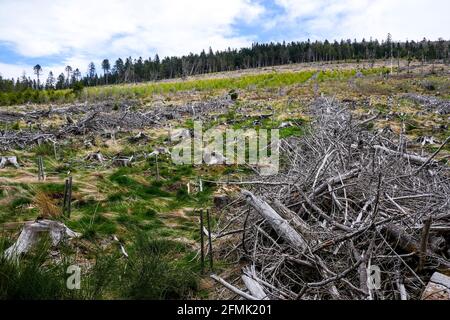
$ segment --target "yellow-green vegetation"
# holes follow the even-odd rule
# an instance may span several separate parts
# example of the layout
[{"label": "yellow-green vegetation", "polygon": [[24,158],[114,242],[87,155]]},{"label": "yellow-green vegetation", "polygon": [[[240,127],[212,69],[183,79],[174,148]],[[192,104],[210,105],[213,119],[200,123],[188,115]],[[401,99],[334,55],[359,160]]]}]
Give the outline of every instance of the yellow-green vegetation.
[{"label": "yellow-green vegetation", "polygon": [[14,105],[28,103],[34,103],[43,104],[51,102],[52,103],[63,103],[72,102],[76,100],[76,95],[71,89],[53,90],[38,90],[26,89],[28,90],[17,92],[0,92],[0,106]]},{"label": "yellow-green vegetation", "polygon": [[[162,94],[181,91],[189,91],[193,90],[198,91],[235,90],[235,89],[248,90],[256,90],[266,88],[274,88],[304,83],[317,73],[320,81],[335,79],[344,80],[356,75],[357,70],[337,70],[333,71],[319,71],[277,72],[262,74],[239,76],[241,77],[192,80],[173,82],[148,83],[133,85],[125,85],[105,86],[86,88],[85,97],[92,100],[110,98],[145,98],[157,94]],[[387,68],[375,68],[361,71],[364,75],[386,73]]]},{"label": "yellow-green vegetation", "polygon": [[56,90],[29,90],[18,92],[0,93],[0,105],[8,105],[23,104],[29,102],[41,104],[52,102],[53,103],[68,103],[76,101],[77,99],[94,101],[111,98],[116,99],[142,99],[150,97],[155,94],[159,94],[172,93],[182,91],[197,91],[242,90],[256,90],[264,88],[275,88],[304,83],[316,75],[318,81],[333,80],[331,79],[345,80],[355,76],[359,72],[364,75],[379,74],[384,74],[388,73],[388,69],[383,67],[364,69],[359,70],[353,69],[348,69],[316,71],[312,70],[291,72],[292,71],[276,72],[230,77],[190,80],[183,81],[153,82],[147,83],[89,87],[84,89],[80,92],[76,92],[72,89]]}]

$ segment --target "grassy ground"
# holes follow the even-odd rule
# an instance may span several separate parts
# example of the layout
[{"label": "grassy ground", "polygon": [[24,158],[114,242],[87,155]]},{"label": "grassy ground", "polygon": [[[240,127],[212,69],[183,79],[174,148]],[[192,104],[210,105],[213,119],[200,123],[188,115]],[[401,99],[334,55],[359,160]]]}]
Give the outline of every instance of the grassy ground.
[{"label": "grassy ground", "polygon": [[[44,243],[18,266],[0,258],[0,298],[183,298],[199,298],[212,297],[199,270],[197,253],[199,248],[198,207],[212,207],[213,194],[223,190],[212,184],[205,183],[203,192],[197,192],[193,186],[199,177],[209,181],[225,177],[238,179],[253,171],[241,166],[174,165],[169,156],[159,156],[158,169],[154,158],[140,159],[130,167],[120,168],[87,162],[82,159],[90,152],[100,151],[106,156],[147,153],[160,146],[169,146],[167,129],[150,128],[143,131],[151,138],[147,143],[130,143],[128,138],[137,132],[120,133],[115,139],[93,137],[94,145],[85,148],[83,138],[73,138],[59,145],[55,159],[53,146],[45,144],[21,150],[13,150],[7,153],[17,155],[22,167],[0,169],[0,231],[2,235],[1,251],[15,240],[23,222],[32,220],[39,216],[47,216],[53,207],[56,217],[84,236],[59,251],[59,259],[49,258],[48,244]],[[436,72],[431,74],[429,65],[424,74],[416,70],[411,74],[400,72],[386,77],[387,68],[381,66],[371,69],[345,65],[345,68],[323,69],[289,70],[225,77],[216,77],[167,82],[87,88],[83,94],[86,100],[134,101],[135,107],[143,112],[154,105],[180,105],[187,102],[208,100],[228,94],[232,90],[236,95],[236,104],[225,113],[214,118],[205,126],[238,129],[282,127],[286,123],[292,124],[279,130],[281,138],[303,135],[310,121],[306,110],[310,101],[324,94],[347,103],[356,116],[367,116],[369,111],[383,114],[372,129],[389,127],[398,135],[403,130],[411,141],[420,136],[430,135],[442,140],[450,134],[448,117],[425,111],[418,105],[403,97],[403,93],[416,93],[446,99],[450,99],[450,83],[447,66],[436,66]],[[83,266],[82,290],[76,292],[65,289],[66,266],[74,263]],[[70,218],[60,216],[65,180],[70,173],[74,181],[72,213]],[[36,156],[43,156],[47,180],[42,182],[37,180]],[[27,130],[26,123],[0,123],[3,130]],[[51,127],[63,122],[63,116],[55,116],[42,122],[43,127]],[[172,126],[191,128],[193,124],[191,119],[173,119]],[[49,107],[45,105],[8,106],[6,110],[26,110]],[[121,255],[113,236],[117,236],[131,256],[127,259]],[[440,158],[446,162],[450,150],[447,146]],[[194,188],[192,194],[187,192],[188,182]],[[217,268],[225,268],[225,264],[218,260]],[[436,145],[425,146],[430,151],[437,149]],[[260,114],[272,114],[267,118],[261,119]]]}]

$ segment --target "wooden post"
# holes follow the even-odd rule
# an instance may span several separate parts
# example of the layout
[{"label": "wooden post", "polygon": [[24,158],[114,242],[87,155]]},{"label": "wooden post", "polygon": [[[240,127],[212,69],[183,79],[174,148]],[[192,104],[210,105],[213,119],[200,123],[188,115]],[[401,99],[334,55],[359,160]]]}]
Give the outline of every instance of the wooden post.
[{"label": "wooden post", "polygon": [[40,160],[41,174],[42,180],[45,180],[45,177],[44,168],[42,156],[41,155]]},{"label": "wooden post", "polygon": [[56,142],[53,143],[53,148],[55,160],[59,160],[57,158],[57,155]]},{"label": "wooden post", "polygon": [[204,230],[203,214],[203,210],[200,210],[200,233],[201,251],[201,274],[204,274],[204,259],[205,261],[204,252],[204,233],[203,228]]},{"label": "wooden post", "polygon": [[206,209],[207,220],[208,234],[209,252],[210,271],[213,272],[213,259],[212,244],[211,231],[211,227],[209,209]]},{"label": "wooden post", "polygon": [[42,157],[40,158],[41,164],[42,180],[45,180],[46,177],[45,176],[44,166],[43,159]]},{"label": "wooden post", "polygon": [[40,161],[40,157],[37,158],[38,175],[38,179],[40,182],[41,178],[41,172]]},{"label": "wooden post", "polygon": [[67,213],[67,217],[70,218],[71,212],[71,206],[72,188],[72,176],[70,176],[68,182],[68,195],[67,204],[68,208]]},{"label": "wooden post", "polygon": [[158,159],[158,154],[155,155],[156,168],[157,180],[161,179],[160,178],[159,170]]},{"label": "wooden post", "polygon": [[65,183],[64,194],[63,203],[62,212],[64,216],[66,213],[67,202],[68,188],[69,188],[68,184],[68,180],[66,178]]},{"label": "wooden post", "polygon": [[45,180],[45,177],[44,168],[42,156],[39,156],[37,160],[38,170],[38,181]]}]

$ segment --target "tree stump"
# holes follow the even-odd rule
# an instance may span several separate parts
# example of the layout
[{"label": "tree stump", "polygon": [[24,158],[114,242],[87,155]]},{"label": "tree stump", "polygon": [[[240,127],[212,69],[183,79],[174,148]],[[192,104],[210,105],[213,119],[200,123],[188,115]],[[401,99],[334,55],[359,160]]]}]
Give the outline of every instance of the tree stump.
[{"label": "tree stump", "polygon": [[5,250],[4,255],[7,259],[18,259],[23,254],[28,252],[42,237],[43,233],[49,233],[53,246],[57,246],[62,241],[81,236],[80,234],[73,231],[60,222],[45,219],[29,222],[27,222],[24,226],[16,242],[11,246]]},{"label": "tree stump", "polygon": [[0,169],[4,168],[6,165],[10,164],[14,166],[15,168],[19,168],[19,163],[18,165],[17,157],[15,156],[3,156],[1,157],[0,158]]}]

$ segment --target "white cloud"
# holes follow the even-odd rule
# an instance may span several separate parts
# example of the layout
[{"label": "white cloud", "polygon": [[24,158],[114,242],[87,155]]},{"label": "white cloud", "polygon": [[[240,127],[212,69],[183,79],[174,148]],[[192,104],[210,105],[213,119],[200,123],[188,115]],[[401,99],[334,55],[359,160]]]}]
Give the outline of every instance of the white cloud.
[{"label": "white cloud", "polygon": [[[77,65],[83,73],[90,60],[100,63],[101,59],[131,56],[136,57],[140,56],[147,57],[158,52],[160,56],[185,54],[191,52],[196,52],[211,47],[215,50],[250,45],[253,39],[236,34],[232,24],[255,21],[265,9],[253,0],[229,0],[225,1],[213,0],[168,0],[164,1],[154,0],[98,0],[94,1],[86,0],[71,1],[51,0],[25,0],[21,1],[9,0],[2,0],[0,4],[0,42],[8,43],[14,51],[23,56],[37,58],[55,55],[64,57],[64,63],[82,62],[86,65]],[[3,73],[9,75],[8,68],[3,69]]]},{"label": "white cloud", "polygon": [[42,0],[38,2],[33,0],[15,1],[11,0],[0,3],[0,41],[6,41],[12,44],[21,56],[36,57],[54,54],[66,54],[74,50],[89,53],[101,51],[105,54],[143,54],[164,43],[162,55],[180,54],[213,46],[218,48],[226,43],[241,45],[249,40],[234,36],[231,27],[234,22],[243,17],[248,20],[254,19],[264,10],[261,6],[248,0],[213,1],[209,0],[168,0],[164,1],[132,0],[128,1],[114,0],[84,0],[74,1]]},{"label": "white cloud", "polygon": [[277,4],[283,8],[285,12],[276,18],[277,24],[271,27],[285,27],[286,35],[294,38],[307,33],[313,38],[321,39],[325,38],[334,39],[348,38],[367,39],[371,37],[380,39],[385,39],[388,33],[392,33],[394,40],[420,40],[425,37],[429,39],[436,39],[450,36],[450,20],[447,15],[450,10],[450,2],[446,0],[435,0],[428,3],[418,0],[299,0],[274,0]]},{"label": "white cloud", "polygon": [[29,72],[33,70],[30,66],[22,64],[7,64],[0,62],[0,74],[2,77],[9,78],[15,78],[15,79],[20,76],[25,72],[25,73]]}]

